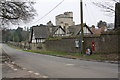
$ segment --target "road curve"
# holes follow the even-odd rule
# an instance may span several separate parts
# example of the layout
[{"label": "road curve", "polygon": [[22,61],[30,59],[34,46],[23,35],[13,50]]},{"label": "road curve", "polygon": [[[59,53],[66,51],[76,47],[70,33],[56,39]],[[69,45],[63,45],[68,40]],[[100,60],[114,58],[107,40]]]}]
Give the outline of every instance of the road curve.
[{"label": "road curve", "polygon": [[44,75],[50,78],[118,78],[118,64],[105,63],[101,62],[83,61],[85,60],[70,59],[64,58],[52,56],[40,54],[29,52],[24,51],[16,49],[14,49],[4,44],[3,44],[2,48],[8,55],[12,57],[12,58],[15,62],[16,63],[22,67],[26,69],[28,69],[35,72],[37,73],[35,74],[39,73]]}]

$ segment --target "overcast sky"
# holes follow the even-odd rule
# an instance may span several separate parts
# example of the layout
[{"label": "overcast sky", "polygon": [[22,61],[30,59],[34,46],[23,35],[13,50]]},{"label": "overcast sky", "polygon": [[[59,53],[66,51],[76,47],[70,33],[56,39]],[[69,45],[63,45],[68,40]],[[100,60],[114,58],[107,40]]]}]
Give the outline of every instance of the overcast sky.
[{"label": "overcast sky", "polygon": [[[55,26],[55,16],[60,15],[58,14],[63,14],[65,12],[73,12],[73,19],[75,22],[75,24],[80,24],[80,0],[65,0],[61,3],[63,4],[61,4],[49,14],[43,18],[42,17],[52,9],[63,0],[31,0],[37,2],[34,4],[34,8],[36,9],[38,15],[35,17],[36,18],[29,23],[27,24],[22,25],[24,24],[19,25],[19,26],[24,28],[24,26],[29,27],[33,26],[34,25],[45,24],[49,21],[52,21]],[[114,16],[110,15],[111,16],[105,15],[108,13],[105,13],[105,12],[101,10],[102,9],[98,7],[93,4],[92,2],[103,1],[101,2],[108,1],[106,2],[111,2],[111,5],[115,5],[114,4],[111,0],[106,1],[108,0],[83,0],[84,2],[83,1],[84,11],[84,21],[87,25],[91,26],[92,25],[96,25],[98,21],[99,22],[101,20],[106,21],[108,23],[113,23],[114,21]],[[14,28],[16,27],[11,27]],[[40,19],[42,20],[39,20]]]}]

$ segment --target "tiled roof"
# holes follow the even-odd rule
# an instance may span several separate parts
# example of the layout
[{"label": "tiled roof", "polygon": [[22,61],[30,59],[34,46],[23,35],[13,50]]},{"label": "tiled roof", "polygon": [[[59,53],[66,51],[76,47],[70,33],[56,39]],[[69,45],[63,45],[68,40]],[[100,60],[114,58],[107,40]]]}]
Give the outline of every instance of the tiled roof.
[{"label": "tiled roof", "polygon": [[[50,34],[54,35],[52,34],[54,34],[56,30],[59,30],[57,29],[62,27],[58,26],[50,27],[48,26],[42,26],[38,27],[33,27],[32,31],[34,32],[31,34],[34,34],[35,38],[45,38],[49,37]],[[63,28],[62,30],[65,32],[65,30]]]},{"label": "tiled roof", "polygon": [[37,38],[47,38],[49,36],[50,32],[48,27],[33,27],[33,33],[36,39]]},{"label": "tiled roof", "polygon": [[[75,26],[70,26],[68,29],[71,34],[74,35],[78,35],[80,33],[81,29],[81,25],[73,25]],[[90,31],[91,34],[93,34],[89,27],[86,25],[83,26],[85,27],[89,30],[87,31]]]}]

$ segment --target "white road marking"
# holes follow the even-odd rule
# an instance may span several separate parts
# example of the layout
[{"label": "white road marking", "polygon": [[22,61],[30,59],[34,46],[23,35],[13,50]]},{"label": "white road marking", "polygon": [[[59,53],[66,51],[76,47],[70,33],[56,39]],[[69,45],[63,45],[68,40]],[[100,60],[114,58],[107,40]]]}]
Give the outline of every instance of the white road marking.
[{"label": "white road marking", "polygon": [[24,70],[26,70],[26,68],[21,68]]},{"label": "white road marking", "polygon": [[12,62],[12,64],[15,64],[15,62]]},{"label": "white road marking", "polygon": [[42,78],[48,78],[48,76],[42,76]]},{"label": "white road marking", "polygon": [[9,67],[13,69],[14,68],[13,65],[9,64],[7,64]]},{"label": "white road marking", "polygon": [[36,75],[41,75],[38,73],[33,73]]},{"label": "white road marking", "polygon": [[10,67],[13,69],[14,69],[14,67]]},{"label": "white road marking", "polygon": [[12,70],[17,71],[19,69],[14,69]]},{"label": "white road marking", "polygon": [[[32,73],[37,76],[40,76],[43,78],[48,78],[48,76],[42,76],[39,74],[41,73],[34,73],[33,71],[29,71],[27,72]],[[19,70],[15,68],[14,69],[14,65],[8,64],[10,63],[5,62],[7,65],[15,71]],[[23,68],[21,69],[26,70],[28,68]],[[75,65],[73,64],[65,64],[68,65]],[[12,64],[15,64],[15,62],[12,62]],[[1,63],[1,65],[2,65],[2,64]]]},{"label": "white road marking", "polygon": [[13,69],[15,68],[12,66],[8,66]]},{"label": "white road marking", "polygon": [[74,66],[76,64],[65,64],[68,66]]},{"label": "white road marking", "polygon": [[29,73],[33,73],[33,71],[28,71]]},{"label": "white road marking", "polygon": [[9,67],[13,67],[13,65],[9,65]]}]

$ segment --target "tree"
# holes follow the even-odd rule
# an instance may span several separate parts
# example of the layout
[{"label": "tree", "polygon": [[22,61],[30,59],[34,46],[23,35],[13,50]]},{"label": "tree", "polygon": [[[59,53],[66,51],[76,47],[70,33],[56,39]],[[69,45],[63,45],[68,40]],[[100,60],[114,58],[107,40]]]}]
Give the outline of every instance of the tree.
[{"label": "tree", "polygon": [[108,23],[107,26],[108,29],[114,29],[114,23]]},{"label": "tree", "polygon": [[20,42],[23,40],[22,34],[23,28],[19,27],[18,27],[15,32],[17,41]]},{"label": "tree", "polygon": [[105,2],[92,2],[93,4],[101,8],[102,10],[111,14],[115,13],[115,8],[114,10],[115,6],[114,3],[120,2],[119,0],[113,0],[109,1],[109,2],[105,0]]},{"label": "tree", "polygon": [[8,40],[9,30],[5,29],[3,29],[2,32],[2,41],[7,42]]},{"label": "tree", "polygon": [[14,24],[15,25],[21,22],[24,22],[25,23],[29,21],[34,18],[34,17],[36,13],[35,9],[33,8],[33,4],[35,3],[31,2],[23,2],[20,0],[18,1],[20,2],[13,2],[9,0],[10,1],[0,0],[0,10],[1,8],[0,13],[0,20],[1,24],[0,22],[0,27],[5,26],[10,24]]},{"label": "tree", "polygon": [[115,5],[111,5],[110,2],[105,3],[107,2],[102,3],[94,2],[92,3],[94,4],[99,7],[100,7],[105,11],[110,13],[111,14],[112,13],[113,14],[114,12],[115,16],[115,20],[114,29],[117,30],[119,29],[120,31],[120,0],[110,0],[112,1],[116,4]]},{"label": "tree", "polygon": [[107,26],[107,23],[104,21],[100,20],[97,24],[97,27],[100,28],[104,26]]}]

